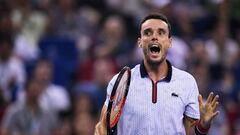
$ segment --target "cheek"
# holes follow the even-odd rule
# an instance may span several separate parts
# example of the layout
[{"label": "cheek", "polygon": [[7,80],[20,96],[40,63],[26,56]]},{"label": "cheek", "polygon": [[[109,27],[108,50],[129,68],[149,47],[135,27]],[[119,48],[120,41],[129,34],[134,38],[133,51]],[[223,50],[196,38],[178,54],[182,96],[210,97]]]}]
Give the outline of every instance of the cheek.
[{"label": "cheek", "polygon": [[150,41],[150,38],[145,36],[142,37],[142,42],[146,43]]},{"label": "cheek", "polygon": [[163,40],[162,43],[165,49],[166,47],[167,49],[171,47],[171,42],[168,40]]},{"label": "cheek", "polygon": [[147,54],[147,46],[145,45],[146,46],[142,46],[143,52],[146,56]]}]

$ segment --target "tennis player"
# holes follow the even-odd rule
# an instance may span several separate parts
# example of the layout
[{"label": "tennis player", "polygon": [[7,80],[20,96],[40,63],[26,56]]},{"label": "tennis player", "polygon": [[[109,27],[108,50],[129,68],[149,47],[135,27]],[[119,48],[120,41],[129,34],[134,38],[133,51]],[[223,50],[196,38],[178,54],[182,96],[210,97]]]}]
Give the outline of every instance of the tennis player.
[{"label": "tennis player", "polygon": [[[172,46],[171,27],[168,20],[164,15],[158,14],[150,14],[143,19],[140,25],[140,36],[138,39],[138,46],[143,49],[144,57],[143,62],[131,69],[131,81],[126,102],[117,125],[117,134],[120,135],[188,135],[194,131],[197,135],[206,135],[210,126],[212,121],[219,113],[216,109],[218,105],[219,96],[212,93],[210,93],[205,103],[203,103],[202,97],[199,93],[196,82],[192,75],[173,66],[171,64],[166,58],[168,50]],[[106,112],[110,94],[116,79],[116,75],[109,83],[107,90],[107,97],[103,107],[101,117],[95,128],[95,135],[106,135]]]}]

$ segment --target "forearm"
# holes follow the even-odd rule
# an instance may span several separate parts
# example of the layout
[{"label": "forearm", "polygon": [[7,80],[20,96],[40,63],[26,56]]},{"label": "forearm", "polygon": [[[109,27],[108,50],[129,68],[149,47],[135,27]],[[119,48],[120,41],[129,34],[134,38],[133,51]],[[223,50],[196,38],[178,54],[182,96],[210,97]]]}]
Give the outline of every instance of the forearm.
[{"label": "forearm", "polygon": [[210,125],[209,123],[205,123],[201,120],[193,119],[187,116],[185,116],[184,119],[184,125],[186,133],[186,135],[191,135],[195,133],[197,135],[207,135],[209,128],[210,130]]},{"label": "forearm", "polygon": [[184,120],[183,121],[186,133],[186,135],[193,135],[194,133],[194,128],[197,122],[197,119],[193,119],[185,115],[184,118]]}]

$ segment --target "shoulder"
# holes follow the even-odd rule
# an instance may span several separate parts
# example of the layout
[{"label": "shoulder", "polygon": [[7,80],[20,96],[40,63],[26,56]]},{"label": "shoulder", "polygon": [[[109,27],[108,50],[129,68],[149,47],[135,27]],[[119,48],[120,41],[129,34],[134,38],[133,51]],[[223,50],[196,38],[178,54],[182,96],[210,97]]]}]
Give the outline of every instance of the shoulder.
[{"label": "shoulder", "polygon": [[131,71],[132,72],[140,72],[140,64],[136,64],[138,65],[134,65],[136,66],[132,68]]},{"label": "shoulder", "polygon": [[179,80],[194,81],[195,83],[195,78],[193,77],[194,76],[189,73],[183,70],[177,68],[173,66],[172,67],[172,79],[175,80]]},{"label": "shoulder", "polygon": [[[131,68],[131,76],[141,75],[140,74],[140,64],[137,64],[135,67]],[[114,83],[116,80],[120,72],[120,70],[118,73],[114,75],[110,81],[110,83]]]},{"label": "shoulder", "polygon": [[140,77],[141,76],[140,71],[140,64],[137,64],[136,66],[131,69],[131,76],[134,77]]}]

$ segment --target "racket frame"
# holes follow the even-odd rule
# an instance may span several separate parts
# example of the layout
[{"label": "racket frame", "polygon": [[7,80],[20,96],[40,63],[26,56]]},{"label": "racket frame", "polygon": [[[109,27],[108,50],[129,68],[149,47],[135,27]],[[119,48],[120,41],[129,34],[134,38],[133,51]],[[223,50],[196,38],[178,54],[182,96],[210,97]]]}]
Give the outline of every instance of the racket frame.
[{"label": "racket frame", "polygon": [[[126,66],[120,71],[119,75],[118,75],[113,87],[110,97],[107,109],[107,114],[106,118],[107,124],[107,135],[113,135],[116,129],[117,123],[120,118],[122,111],[123,108],[125,104],[129,88],[130,84],[131,74],[131,69],[128,67]],[[126,88],[125,88],[123,100],[121,104],[119,113],[117,114],[116,119],[112,122],[114,123],[110,123],[111,115],[111,109],[112,111],[113,104],[115,97],[116,92],[119,84],[125,72],[127,72],[128,75]]]}]

